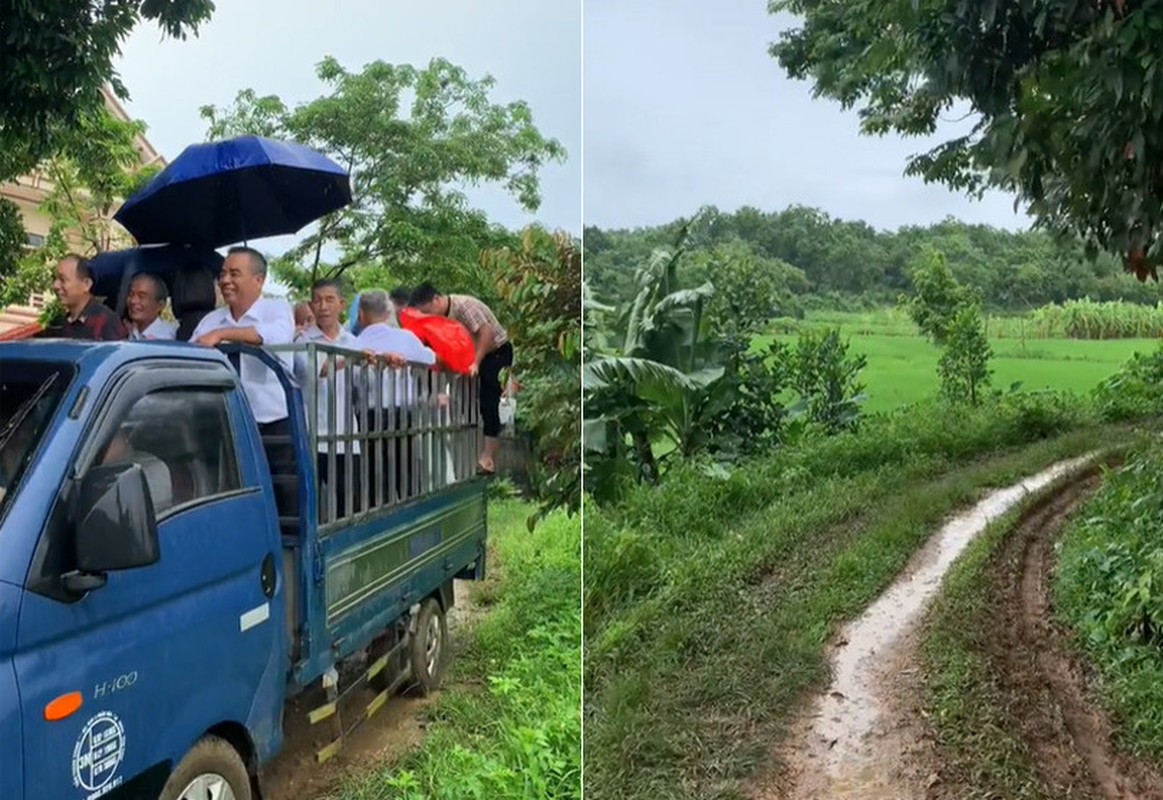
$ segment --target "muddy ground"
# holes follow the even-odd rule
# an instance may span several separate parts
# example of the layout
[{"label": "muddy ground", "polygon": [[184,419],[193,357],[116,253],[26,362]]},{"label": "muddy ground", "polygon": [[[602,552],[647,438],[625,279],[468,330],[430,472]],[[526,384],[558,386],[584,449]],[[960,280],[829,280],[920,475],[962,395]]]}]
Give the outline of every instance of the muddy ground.
[{"label": "muddy ground", "polygon": [[[285,738],[282,753],[264,770],[263,787],[265,800],[316,800],[335,796],[345,777],[351,773],[365,773],[399,758],[422,742],[424,731],[424,711],[439,693],[425,698],[410,692],[394,695],[380,710],[357,729],[337,755],[322,765],[316,763],[315,753],[334,739],[334,730],[328,720],[313,726],[307,720],[308,711],[326,702],[320,689],[305,693],[287,705],[284,722]],[[449,629],[454,651],[459,647],[457,634],[482,611],[470,598],[467,582],[455,581],[456,604],[449,616]],[[365,707],[377,694],[365,685],[342,705],[348,712],[344,719],[345,726],[350,726],[354,719],[354,710]]]},{"label": "muddy ground", "polygon": [[1007,696],[1012,718],[1037,758],[1039,777],[1053,798],[1097,800],[1163,800],[1163,782],[1152,768],[1118,755],[1112,747],[1110,721],[1087,700],[1088,677],[1068,647],[1065,632],[1052,622],[1048,585],[1055,539],[1065,519],[1096,486],[1099,479],[1076,462],[989,496],[975,508],[951,521],[920,550],[893,586],[856,621],[846,626],[830,647],[833,681],[825,694],[812,698],[777,757],[780,769],[757,784],[749,794],[760,800],[789,800],[861,798],[868,800],[949,800],[984,796],[969,776],[950,774],[939,761],[930,726],[923,713],[923,686],[918,651],[924,612],[957,554],[997,516],[1032,491],[1069,470],[1078,477],[1028,510],[991,560],[982,589],[996,613],[984,648]]}]

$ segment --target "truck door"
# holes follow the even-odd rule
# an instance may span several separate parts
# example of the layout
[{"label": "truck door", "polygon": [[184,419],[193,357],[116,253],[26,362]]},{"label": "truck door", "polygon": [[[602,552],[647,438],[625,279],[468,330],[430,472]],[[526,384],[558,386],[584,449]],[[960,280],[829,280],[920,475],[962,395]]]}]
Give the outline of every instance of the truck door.
[{"label": "truck door", "polygon": [[[283,594],[274,570],[278,533],[271,503],[261,490],[253,433],[231,421],[248,419],[226,367],[183,364],[182,368],[136,365],[111,382],[112,391],[94,398],[94,417],[35,554],[18,627],[15,669],[24,724],[24,783],[43,798],[85,798],[153,795],[186,750],[210,727],[228,720],[244,724],[259,738],[260,753],[277,744],[285,667],[280,653]],[[76,569],[72,535],[79,517],[79,488],[88,470],[128,461],[140,464],[157,517],[159,560],[148,566],[105,574],[101,583],[84,592],[67,588],[65,576]],[[50,722],[78,701],[78,709]]]},{"label": "truck door", "polygon": [[[14,650],[16,624],[21,588],[0,581],[0,742],[20,743],[21,739],[21,719],[12,658]],[[21,753],[19,747],[0,747],[0,798],[23,798]]]}]

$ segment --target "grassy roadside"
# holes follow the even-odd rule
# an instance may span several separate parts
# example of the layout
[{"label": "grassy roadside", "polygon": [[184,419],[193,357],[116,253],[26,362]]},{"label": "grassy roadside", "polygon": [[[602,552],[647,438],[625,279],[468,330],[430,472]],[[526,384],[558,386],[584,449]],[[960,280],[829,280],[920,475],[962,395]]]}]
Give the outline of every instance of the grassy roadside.
[{"label": "grassy roadside", "polygon": [[1111,473],[1084,510],[1064,530],[1053,584],[1055,607],[1061,620],[1075,633],[1075,644],[1097,673],[1095,699],[1111,714],[1116,742],[1123,751],[1156,764],[1163,762],[1163,635],[1163,546],[1159,535],[1163,525],[1163,456],[1157,440],[1141,443],[1122,468]]},{"label": "grassy roadside", "polygon": [[1049,437],[1014,451],[1005,446],[1040,438],[995,418],[909,419],[763,465],[707,496],[693,479],[668,492],[665,486],[618,515],[586,514],[586,798],[738,798],[742,782],[766,762],[805,692],[825,683],[824,643],[840,623],[856,614],[888,585],[912,553],[953,509],[975,500],[984,488],[1005,484],[1063,458],[1095,448],[1110,438],[1109,428],[1054,424],[1038,432]]},{"label": "grassy roadside", "polygon": [[499,578],[483,585],[492,610],[461,635],[467,640],[450,677],[452,688],[443,692],[431,710],[423,746],[400,762],[350,780],[335,800],[464,800],[472,798],[518,798],[562,800],[580,799],[580,630],[580,520],[556,512],[529,534],[524,525],[532,507],[512,500],[490,504],[490,540],[494,549],[492,570],[499,570]]}]

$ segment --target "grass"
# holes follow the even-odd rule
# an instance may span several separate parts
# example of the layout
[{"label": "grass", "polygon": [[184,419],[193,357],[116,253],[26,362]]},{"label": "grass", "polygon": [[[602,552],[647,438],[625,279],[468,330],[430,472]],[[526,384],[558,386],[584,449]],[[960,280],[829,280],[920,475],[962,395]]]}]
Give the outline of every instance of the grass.
[{"label": "grass", "polygon": [[[867,412],[884,412],[934,396],[940,391],[937,370],[939,350],[917,334],[916,328],[901,311],[888,310],[860,314],[832,313],[810,314],[803,325],[810,327],[838,326],[844,336],[851,340],[851,353],[868,355],[868,365],[861,375],[867,397],[864,407]],[[996,319],[990,321],[991,330],[990,342],[995,354],[991,362],[993,387],[1005,390],[1019,382],[1023,390],[1058,390],[1082,393],[1090,390],[1113,373],[1137,351],[1150,352],[1157,348],[1157,341],[1151,339],[1087,340],[998,338],[999,327],[1010,333],[1014,323],[1009,319],[1003,324]],[[789,342],[796,338],[794,334],[777,332],[776,337]],[[770,336],[756,338],[755,347],[763,347]]]},{"label": "grass", "polygon": [[1159,626],[1163,616],[1163,545],[1159,534],[1163,527],[1163,457],[1156,441],[1142,444],[1122,468],[1110,474],[1095,496],[1064,531],[1054,582],[1056,607],[1062,621],[1075,631],[1077,645],[1097,671],[1096,700],[1113,715],[1117,742],[1123,750],[1157,764],[1163,759],[1163,640]]},{"label": "grass", "polygon": [[448,688],[432,707],[423,745],[403,761],[351,779],[333,800],[457,800],[474,798],[571,800],[581,797],[580,520],[556,511],[529,534],[524,523],[534,507],[517,501],[501,501],[490,505],[491,569],[500,575],[484,584],[484,593],[493,608],[468,630],[465,651],[459,654]]},{"label": "grass", "polygon": [[1057,460],[1093,448],[1109,434],[1060,407],[1041,415],[999,403],[953,420],[930,408],[873,421],[860,435],[836,437],[741,469],[725,482],[680,475],[651,492],[640,492],[615,513],[586,512],[586,798],[737,798],[744,782],[765,764],[805,692],[825,683],[824,644],[839,624],[857,614],[889,584],[912,553],[953,509],[973,501],[985,487],[1002,485]]}]

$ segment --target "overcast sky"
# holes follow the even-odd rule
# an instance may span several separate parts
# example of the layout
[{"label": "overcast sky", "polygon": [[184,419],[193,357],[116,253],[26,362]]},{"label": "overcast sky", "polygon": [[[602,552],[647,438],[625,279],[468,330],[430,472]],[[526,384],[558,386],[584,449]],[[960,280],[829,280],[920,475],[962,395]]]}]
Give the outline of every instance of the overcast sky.
[{"label": "overcast sky", "polygon": [[[529,102],[541,134],[559,139],[570,155],[567,163],[546,168],[542,174],[543,204],[535,215],[527,215],[500,190],[470,191],[470,199],[494,221],[515,229],[534,221],[579,234],[581,226],[581,17],[580,0],[347,0],[333,5],[309,0],[217,0],[217,12],[196,38],[183,41],[162,39],[156,25],[141,25],[127,41],[118,68],[131,97],[126,110],[149,125],[148,138],[167,158],[175,158],[186,145],[204,140],[206,126],[197,111],[201,105],[230,105],[239,89],[252,88],[261,95],[276,94],[290,105],[320,97],[323,87],[315,78],[315,64],[329,54],[353,72],[375,59],[424,66],[434,57],[443,57],[466,69],[472,79],[490,74],[497,80],[493,99],[504,102],[521,99]],[[266,239],[259,245],[270,252],[278,251],[282,239]]]},{"label": "overcast sky", "polygon": [[947,215],[1009,228],[1027,227],[1027,217],[1014,214],[1012,197],[997,194],[978,202],[902,175],[907,156],[927,149],[923,140],[877,139],[858,135],[856,112],[844,113],[832,102],[812,99],[810,84],[787,79],[767,49],[795,19],[769,15],[762,0],[585,0],[584,85],[584,217],[586,225],[629,227],[667,222],[710,203],[727,212],[748,204],[771,212],[795,203],[816,206],[844,219],[862,218],[879,229],[938,221]]}]

